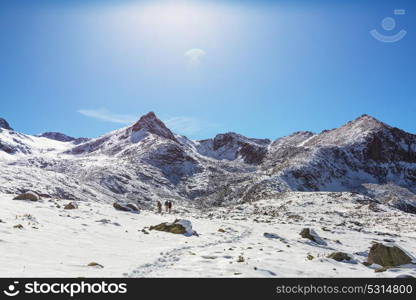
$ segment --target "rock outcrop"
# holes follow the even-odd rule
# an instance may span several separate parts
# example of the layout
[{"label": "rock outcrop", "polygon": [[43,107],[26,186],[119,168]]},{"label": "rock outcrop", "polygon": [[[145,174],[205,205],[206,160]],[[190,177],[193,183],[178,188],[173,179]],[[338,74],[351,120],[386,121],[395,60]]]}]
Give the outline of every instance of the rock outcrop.
[{"label": "rock outcrop", "polygon": [[3,128],[9,130],[13,130],[10,126],[8,122],[5,119],[1,118],[0,119],[0,128]]},{"label": "rock outcrop", "polygon": [[313,229],[309,228],[304,228],[300,233],[300,235],[303,239],[304,238],[308,239],[317,244],[322,245],[327,245],[327,244]]},{"label": "rock outcrop", "polygon": [[192,225],[190,221],[181,219],[176,219],[174,222],[170,223],[163,223],[153,226],[150,227],[149,230],[154,230],[167,232],[175,234],[182,234],[187,236],[196,235],[196,232],[192,229]]},{"label": "rock outcrop", "polygon": [[15,197],[14,196],[14,200],[22,200],[39,201],[40,199],[40,197],[34,192],[29,192],[31,191],[24,193],[20,194]]},{"label": "rock outcrop", "polygon": [[393,267],[411,263],[413,259],[404,251],[400,248],[394,245],[386,245],[379,243],[374,243],[370,249],[367,262],[370,264],[376,264],[380,265],[384,267]]}]

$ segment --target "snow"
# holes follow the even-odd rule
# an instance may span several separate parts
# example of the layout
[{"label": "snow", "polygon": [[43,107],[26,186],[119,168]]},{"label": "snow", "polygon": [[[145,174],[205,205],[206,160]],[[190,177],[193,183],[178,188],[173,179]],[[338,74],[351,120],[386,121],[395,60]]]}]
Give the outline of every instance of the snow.
[{"label": "snow", "polygon": [[[195,141],[173,134],[152,113],[134,125],[120,129],[78,145],[19,133],[0,128],[0,262],[0,276],[89,277],[113,276],[150,277],[362,277],[394,277],[407,274],[416,275],[415,265],[402,266],[380,273],[362,265],[373,242],[392,242],[414,258],[416,246],[415,214],[407,213],[416,207],[414,175],[416,164],[404,155],[382,162],[376,162],[363,156],[366,144],[377,133],[381,132],[390,146],[399,140],[398,148],[392,147],[388,153],[401,149],[408,144],[415,150],[416,139],[413,135],[397,132],[368,116],[364,116],[337,129],[319,133],[301,132],[273,141],[247,138],[234,133],[227,133],[208,140]],[[187,229],[187,236],[146,230],[150,226],[179,219]],[[155,200],[174,200],[174,214],[154,214]],[[12,201],[15,195],[28,190],[44,195],[42,202]],[[118,211],[111,206],[115,203],[133,203],[139,207],[140,214]],[[353,259],[348,263],[335,261],[326,257],[334,251],[346,252]],[[319,245],[298,235],[303,228],[308,228],[321,239]],[[247,153],[261,158],[253,164],[246,162]],[[78,209],[64,210],[64,205],[76,200]],[[87,267],[90,262],[97,262],[105,268]],[[20,224],[22,229],[13,227]]]},{"label": "snow", "polygon": [[180,225],[185,228],[186,232],[185,235],[188,236],[192,236],[194,234],[194,230],[192,229],[192,225],[191,221],[183,219],[181,219],[175,222],[175,223]]},{"label": "snow", "polygon": [[[44,200],[37,202],[11,200],[13,195],[0,195],[0,276],[5,277],[184,277],[386,277],[395,277],[406,274],[416,276],[416,266],[408,265],[375,274],[374,269],[363,265],[372,242],[383,242],[387,239],[413,255],[416,248],[416,234],[413,226],[416,216],[385,207],[386,212],[378,213],[372,211],[358,201],[360,196],[354,196],[349,193],[286,193],[279,198],[226,208],[198,209],[190,205],[175,205],[173,213],[160,215],[150,210],[142,210],[141,214],[117,211],[110,204],[97,202],[78,202],[79,209],[64,210],[63,206],[70,202],[63,200]],[[200,236],[187,236],[147,230],[148,234],[143,233],[149,226],[166,222],[171,222],[178,218],[190,230],[196,230]],[[321,246],[300,237],[299,232],[305,227],[313,228],[328,245]],[[353,258],[352,262],[337,262],[325,256],[336,251],[346,252]],[[90,262],[97,262],[105,268],[87,267]],[[23,229],[13,228],[19,224],[23,225]],[[314,256],[312,260],[307,259],[308,254]],[[244,262],[238,262],[240,256],[244,258]]]}]

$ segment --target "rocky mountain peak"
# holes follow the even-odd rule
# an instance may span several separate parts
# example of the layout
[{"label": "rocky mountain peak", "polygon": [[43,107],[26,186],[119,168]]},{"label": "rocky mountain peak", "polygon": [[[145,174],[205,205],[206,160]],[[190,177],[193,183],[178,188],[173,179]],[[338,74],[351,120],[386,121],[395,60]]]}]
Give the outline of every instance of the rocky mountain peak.
[{"label": "rocky mountain peak", "polygon": [[84,143],[90,140],[89,138],[85,138],[81,137],[79,138],[75,138],[59,132],[47,132],[37,135],[37,137],[42,137],[47,138],[53,140],[64,142],[71,142],[76,145],[83,143]]},{"label": "rocky mountain peak", "polygon": [[72,137],[66,135],[62,133],[56,132],[44,132],[46,133],[39,134],[38,137],[43,137],[59,141],[64,142],[68,142],[76,140],[74,139],[76,138]]},{"label": "rocky mountain peak", "polygon": [[174,135],[166,126],[160,119],[158,119],[154,112],[150,112],[145,115],[142,116],[131,128],[133,132],[142,131],[146,131],[159,136],[176,141],[177,141]]},{"label": "rocky mountain peak", "polygon": [[5,119],[1,118],[0,119],[0,128],[3,128],[9,130],[13,130],[10,126],[8,122]]},{"label": "rocky mountain peak", "polygon": [[369,115],[365,114],[364,114],[359,117],[347,123],[343,126],[340,128],[354,128],[359,129],[365,131],[376,129],[385,128],[391,128],[388,125]]}]

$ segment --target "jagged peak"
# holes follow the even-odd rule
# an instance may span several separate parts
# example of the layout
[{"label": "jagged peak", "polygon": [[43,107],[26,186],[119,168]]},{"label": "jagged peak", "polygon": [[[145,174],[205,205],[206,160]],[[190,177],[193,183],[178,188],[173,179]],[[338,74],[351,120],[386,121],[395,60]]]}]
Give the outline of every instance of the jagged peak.
[{"label": "jagged peak", "polygon": [[0,128],[3,128],[9,130],[13,130],[10,126],[8,122],[5,119],[1,118],[0,119]]},{"label": "jagged peak", "polygon": [[367,114],[364,114],[344,125],[363,125],[368,128],[369,127],[391,127],[372,116]]},{"label": "jagged peak", "polygon": [[236,141],[253,142],[259,144],[267,144],[271,143],[271,140],[267,139],[254,138],[250,138],[235,132],[228,132],[224,133],[221,133],[216,135],[213,139],[214,142],[219,141],[227,141],[229,142]]},{"label": "jagged peak", "polygon": [[218,138],[227,137],[234,138],[243,137],[245,137],[241,135],[234,132],[226,132],[224,133],[220,133],[215,136],[214,139]]},{"label": "jagged peak", "polygon": [[69,136],[59,132],[45,132],[36,136],[39,137],[43,137],[54,140],[65,142],[72,141],[76,140],[76,138],[72,137]]},{"label": "jagged peak", "polygon": [[174,135],[159,118],[158,119],[155,113],[151,111],[151,112],[148,113],[142,116],[131,128],[132,131],[135,132],[143,130],[162,137],[170,139],[174,141],[177,141]]}]

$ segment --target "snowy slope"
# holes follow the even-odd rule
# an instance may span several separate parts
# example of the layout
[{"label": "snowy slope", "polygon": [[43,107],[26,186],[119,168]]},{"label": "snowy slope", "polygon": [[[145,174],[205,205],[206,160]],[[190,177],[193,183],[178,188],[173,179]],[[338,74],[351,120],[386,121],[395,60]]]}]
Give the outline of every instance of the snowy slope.
[{"label": "snowy slope", "polygon": [[[85,140],[76,146],[73,139],[52,132],[42,137],[35,137],[0,128],[0,164],[5,164],[0,173],[0,192],[15,193],[36,188],[39,193],[55,197],[86,200],[121,201],[133,200],[146,206],[156,199],[172,198],[182,201],[194,201],[208,205],[258,200],[285,191],[354,191],[374,197],[408,212],[416,212],[415,192],[416,170],[416,140],[415,136],[383,123],[365,114],[337,129],[323,131],[319,134],[308,132],[298,132],[274,141],[250,138],[234,133],[219,134],[215,138],[201,141],[193,141],[173,133],[152,112],[143,116],[133,125],[109,133],[95,139]],[[391,186],[390,193],[381,192]]]},{"label": "snowy slope", "polygon": [[[416,275],[416,265],[406,265],[378,273],[374,271],[380,266],[374,265],[368,267],[362,264],[367,258],[369,249],[373,242],[394,243],[415,256],[416,236],[414,229],[415,215],[405,213],[383,205],[375,205],[383,212],[378,212],[361,196],[348,193],[292,193],[277,198],[231,207],[202,209],[187,205],[175,205],[173,213],[160,215],[150,211],[143,211],[138,214],[117,211],[110,205],[97,202],[80,202],[77,210],[63,210],[66,200],[47,200],[40,203],[12,200],[9,194],[0,196],[0,252],[0,276],[33,277],[118,277],[122,276],[139,277],[367,277],[396,277],[400,275]],[[155,231],[149,231],[148,227],[163,222],[172,222],[176,217],[189,220],[199,236],[187,236]],[[299,236],[303,227],[313,228],[324,240],[328,246],[321,246]],[[351,262],[338,262],[326,256],[336,251],[341,251],[351,255]],[[87,266],[92,262],[100,264],[104,268]],[[18,229],[13,226],[21,224],[24,228]]]},{"label": "snowy slope", "polygon": [[[76,142],[71,138],[55,133],[33,136],[15,132],[5,120],[0,129],[0,249],[5,254],[0,259],[0,276],[215,276],[263,277],[268,276],[384,276],[393,277],[405,274],[416,275],[414,265],[391,269],[385,272],[374,273],[376,266],[367,267],[361,264],[365,260],[372,242],[394,242],[414,255],[416,240],[414,229],[416,206],[416,136],[392,127],[365,114],[339,128],[319,133],[299,132],[273,141],[249,138],[233,133],[220,134],[212,139],[196,141],[174,134],[153,113],[149,113],[130,126],[109,133],[95,139]],[[170,222],[179,217],[189,219],[200,236],[184,237],[156,231],[145,234],[141,229],[163,222]],[[301,238],[298,233],[305,227],[313,228],[323,239],[328,246],[317,246]],[[154,214],[155,200],[173,200],[176,211],[172,216]],[[142,209],[140,215],[117,211],[112,206],[113,202],[134,203]],[[31,190],[41,195],[41,202],[12,201],[14,195]],[[335,251],[344,251],[352,257],[351,263],[337,262],[325,256]],[[69,211],[62,208],[69,201],[77,201],[79,209]],[[93,261],[103,264],[104,268],[86,266]],[[21,223],[23,229],[13,228]]]}]

